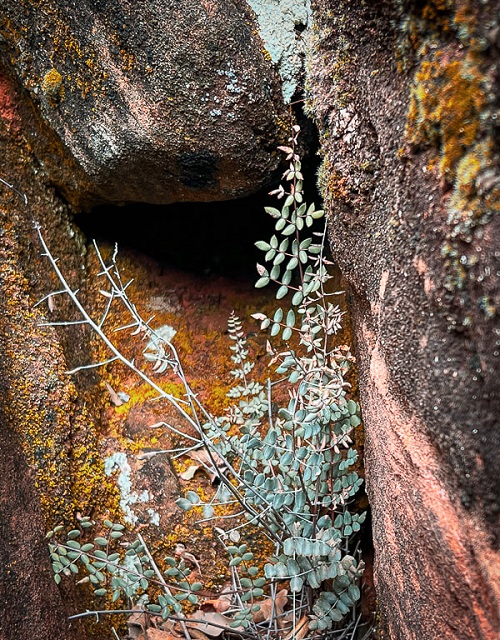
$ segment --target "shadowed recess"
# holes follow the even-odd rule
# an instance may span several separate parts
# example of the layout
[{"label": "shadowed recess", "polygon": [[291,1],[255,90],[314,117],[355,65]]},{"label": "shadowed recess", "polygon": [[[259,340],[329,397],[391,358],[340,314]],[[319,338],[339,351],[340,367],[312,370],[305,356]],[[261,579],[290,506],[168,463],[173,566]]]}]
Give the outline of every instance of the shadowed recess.
[{"label": "shadowed recess", "polygon": [[255,263],[264,256],[255,248],[254,243],[271,235],[275,223],[264,210],[264,206],[280,206],[279,201],[264,192],[247,198],[230,201],[203,203],[180,203],[172,205],[153,205],[141,203],[132,203],[121,206],[103,205],[97,207],[89,213],[81,214],[76,217],[76,223],[89,238],[118,243],[119,247],[138,250],[167,265],[200,274],[242,278],[256,277]]}]

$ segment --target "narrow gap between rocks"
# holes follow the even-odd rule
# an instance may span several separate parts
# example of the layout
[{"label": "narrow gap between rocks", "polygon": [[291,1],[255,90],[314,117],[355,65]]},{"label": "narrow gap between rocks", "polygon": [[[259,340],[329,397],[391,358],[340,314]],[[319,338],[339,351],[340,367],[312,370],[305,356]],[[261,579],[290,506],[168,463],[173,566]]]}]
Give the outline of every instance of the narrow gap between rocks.
[{"label": "narrow gap between rocks", "polygon": [[[259,240],[268,240],[274,232],[274,221],[264,210],[265,205],[280,208],[283,204],[268,192],[277,188],[281,180],[281,171],[277,170],[273,183],[270,187],[247,197],[233,200],[210,202],[186,202],[167,205],[154,205],[146,203],[128,203],[124,205],[103,204],[86,213],[77,214],[75,221],[87,238],[107,242],[118,243],[119,247],[142,253],[163,265],[199,276],[221,276],[232,279],[247,280],[252,283],[257,279],[256,262],[263,260],[263,253],[256,248],[254,243]],[[322,203],[317,188],[316,176],[320,161],[318,154],[319,142],[315,125],[301,114],[297,114],[302,128],[302,138],[306,148],[301,150],[306,203],[315,203],[318,209]]]},{"label": "narrow gap between rocks", "polygon": [[[87,213],[79,214],[74,220],[89,240],[95,239],[102,244],[118,243],[119,251],[149,273],[148,285],[140,291],[156,305],[163,287],[170,291],[172,286],[181,291],[180,298],[187,316],[206,313],[206,309],[215,314],[211,322],[218,331],[225,332],[228,315],[234,307],[234,295],[237,289],[247,301],[245,306],[252,306],[256,291],[253,286],[257,277],[256,262],[262,262],[264,256],[255,246],[256,241],[269,239],[274,232],[274,221],[264,210],[265,206],[281,207],[281,203],[266,190],[243,199],[219,202],[199,203],[180,203],[168,205],[153,205],[145,203],[129,203],[121,206],[108,204],[99,206]],[[372,573],[373,547],[369,517],[359,542],[367,568],[363,579],[364,591],[361,606],[364,620],[370,619],[375,606]],[[316,189],[316,162],[306,165],[308,191],[305,201],[321,206],[321,199]],[[337,336],[340,342],[352,345],[353,340],[347,296],[343,296],[337,301],[346,313],[343,332]],[[344,286],[340,269],[334,267],[334,290],[342,290]],[[357,373],[353,372],[349,380],[353,387],[353,395],[358,400]],[[364,446],[362,432],[356,433],[358,451],[362,457]],[[366,496],[358,495],[357,502],[361,511],[368,508]],[[259,292],[268,296],[270,303],[274,298],[274,291],[270,288]],[[152,306],[152,310],[162,314],[165,308]],[[138,434],[130,434],[125,428],[125,435],[134,438]],[[242,317],[244,326],[250,318]],[[203,359],[208,354],[199,354]],[[260,309],[252,308],[251,313]]]}]

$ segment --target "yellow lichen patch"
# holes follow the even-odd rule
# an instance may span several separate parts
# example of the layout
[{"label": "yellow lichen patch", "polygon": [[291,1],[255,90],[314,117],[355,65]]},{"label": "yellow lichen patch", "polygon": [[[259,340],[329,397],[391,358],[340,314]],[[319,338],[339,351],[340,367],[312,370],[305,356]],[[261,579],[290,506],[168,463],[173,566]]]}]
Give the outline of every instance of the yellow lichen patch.
[{"label": "yellow lichen patch", "polygon": [[[71,379],[67,376],[65,358],[54,330],[39,327],[44,319],[39,306],[35,310],[29,295],[29,289],[13,249],[2,253],[0,277],[4,285],[0,299],[5,324],[9,329],[4,355],[5,368],[2,375],[7,384],[4,405],[6,409],[5,419],[15,433],[29,466],[33,469],[47,526],[62,521],[73,522],[75,511],[93,508],[98,512],[101,504],[108,510],[117,505],[115,488],[106,486],[102,463],[98,453],[94,424],[85,406],[79,406],[76,389]],[[10,234],[15,232],[9,225],[5,230],[4,240],[7,245]]]},{"label": "yellow lichen patch", "polygon": [[412,90],[406,130],[407,141],[416,146],[434,146],[440,154],[439,169],[444,178],[451,184],[454,180],[458,163],[477,138],[479,130],[479,121],[480,115],[486,104],[486,96],[483,87],[483,77],[476,62],[470,53],[460,59],[451,58],[444,50],[435,53],[431,59],[422,62],[416,75]]},{"label": "yellow lichen patch", "polygon": [[[143,403],[147,401],[158,397],[158,392],[147,383],[144,382],[138,386],[128,389],[128,393],[130,398],[127,402],[115,409],[117,415],[125,417],[135,405]],[[164,380],[157,383],[160,388],[166,393],[174,397],[179,398],[184,394],[184,386],[179,382],[164,381]]]},{"label": "yellow lichen patch", "polygon": [[41,86],[43,93],[53,100],[62,99],[64,96],[64,90],[63,79],[60,73],[54,68],[52,68],[45,74],[42,81]]},{"label": "yellow lichen patch", "polygon": [[483,149],[481,154],[479,147],[472,152],[466,154],[459,162],[457,166],[454,197],[468,197],[474,194],[474,190],[475,180],[483,164],[483,158],[488,154],[485,154]]},{"label": "yellow lichen patch", "polygon": [[466,240],[470,239],[472,229],[478,224],[486,222],[492,215],[500,211],[500,190],[496,181],[489,189],[488,179],[481,181],[481,175],[488,176],[488,170],[494,166],[494,156],[493,141],[489,140],[478,144],[461,159],[457,166],[456,175],[453,191],[448,203],[449,218],[448,222],[452,228],[452,235],[461,237]]},{"label": "yellow lichen patch", "polygon": [[104,467],[102,459],[96,447],[91,451],[83,444],[74,448],[72,453],[73,459],[73,478],[72,489],[74,508],[82,514],[93,513],[105,514],[119,520],[121,516],[119,505],[119,495],[115,483],[104,474]]},{"label": "yellow lichen patch", "polygon": [[272,57],[271,55],[266,48],[262,48],[262,53],[264,57],[267,61],[271,63],[272,61]]},{"label": "yellow lichen patch", "polygon": [[228,387],[228,380],[223,381],[219,379],[215,379],[211,385],[210,392],[207,397],[207,407],[212,414],[218,416],[223,415],[225,411],[230,405],[232,401],[227,397]]}]

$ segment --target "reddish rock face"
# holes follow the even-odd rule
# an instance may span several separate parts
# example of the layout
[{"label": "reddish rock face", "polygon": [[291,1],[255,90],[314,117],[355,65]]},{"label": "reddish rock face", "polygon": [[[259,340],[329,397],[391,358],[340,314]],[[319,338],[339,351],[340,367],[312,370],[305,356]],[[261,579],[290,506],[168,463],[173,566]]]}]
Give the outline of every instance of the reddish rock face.
[{"label": "reddish rock face", "polygon": [[472,640],[498,638],[500,593],[499,517],[500,437],[498,426],[500,366],[499,280],[500,268],[498,109],[498,19],[496,2],[482,2],[481,13],[466,2],[450,3],[446,12],[439,3],[396,3],[329,2],[313,1],[316,24],[316,46],[309,62],[309,107],[320,128],[324,158],[320,181],[329,217],[332,249],[351,287],[360,369],[360,389],[366,435],[366,484],[373,512],[376,584],[380,609],[389,639],[439,638]]},{"label": "reddish rock face", "polygon": [[38,220],[52,239],[58,238],[58,248],[73,275],[78,272],[79,249],[76,238],[70,239],[67,210],[41,182],[34,160],[22,135],[23,128],[17,107],[19,98],[0,70],[0,176],[2,180],[0,191],[0,538],[0,639],[5,640],[16,638],[46,638],[68,640],[82,636],[80,625],[68,622],[65,605],[74,601],[68,592],[64,598],[53,579],[45,536],[47,526],[43,516],[43,509],[52,523],[60,519],[64,511],[73,514],[75,509],[70,496],[74,468],[69,451],[71,442],[74,449],[92,451],[92,429],[81,439],[82,432],[77,426],[82,417],[82,408],[77,406],[73,384],[64,375],[67,366],[55,334],[39,326],[43,314],[33,307],[37,286],[41,283],[37,251],[33,246],[33,220]]},{"label": "reddish rock face", "polygon": [[[93,198],[109,201],[143,201],[152,203],[221,200],[246,196],[267,185],[279,162],[275,150],[279,137],[279,118],[288,122],[277,76],[256,33],[253,15],[242,1],[154,0],[143,3],[116,0],[87,3],[59,1],[37,2],[7,0],[2,9],[0,54],[8,63],[12,73],[25,89],[34,107],[32,141],[43,164],[50,170],[52,178],[75,202]],[[39,140],[42,126],[39,116],[53,133],[43,132],[53,143]]]},{"label": "reddish rock face", "polygon": [[47,546],[43,533],[44,525],[37,493],[34,486],[34,478],[26,464],[18,443],[6,425],[5,414],[0,410],[1,427],[0,433],[0,517],[2,524],[0,539],[0,601],[2,605],[2,615],[0,619],[0,639],[7,640],[24,637],[41,638],[54,638],[65,640],[79,637],[77,626],[67,622],[62,598],[52,578]]}]

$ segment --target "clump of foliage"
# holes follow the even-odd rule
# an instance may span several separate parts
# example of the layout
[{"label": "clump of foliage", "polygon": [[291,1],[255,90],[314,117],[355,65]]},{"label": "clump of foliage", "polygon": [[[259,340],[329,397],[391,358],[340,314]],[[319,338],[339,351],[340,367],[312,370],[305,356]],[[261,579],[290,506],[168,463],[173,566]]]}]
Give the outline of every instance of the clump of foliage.
[{"label": "clump of foliage", "polygon": [[[63,287],[59,293],[70,295],[84,323],[88,323],[111,351],[110,361],[121,360],[173,404],[197,434],[187,436],[186,450],[202,446],[207,453],[207,463],[218,475],[220,483],[212,499],[205,501],[192,489],[176,502],[183,509],[202,508],[204,519],[214,518],[214,506],[232,504],[237,508],[229,529],[219,531],[228,553],[233,584],[229,627],[249,635],[294,638],[300,626],[300,638],[315,637],[339,630],[356,629],[360,619],[351,614],[361,594],[358,583],[364,567],[352,545],[365,517],[349,507],[362,482],[354,468],[358,454],[352,446],[351,432],[360,424],[358,404],[347,395],[349,386],[344,377],[353,359],[347,347],[336,345],[334,337],[341,327],[342,312],[334,301],[339,292],[330,291],[330,263],[325,255],[325,229],[317,229],[324,212],[304,203],[303,178],[297,148],[298,126],[294,126],[288,146],[281,147],[288,163],[283,184],[273,193],[284,202],[282,208],[266,207],[266,211],[275,221],[275,234],[267,241],[259,241],[256,246],[264,252],[264,265],[258,265],[258,288],[274,282],[277,299],[283,301],[270,318],[260,312],[252,315],[269,334],[268,352],[278,378],[265,386],[252,379],[253,362],[240,319],[232,314],[228,323],[235,383],[229,394],[234,403],[224,416],[213,417],[202,405],[186,379],[174,345],[142,319],[126,293],[114,256],[108,266],[97,249],[107,287],[103,292],[108,300],[106,312],[98,322],[90,317],[66,281],[40,235],[45,250]],[[60,531],[51,532],[50,548],[56,580],[83,565],[98,596],[109,590],[114,601],[122,595],[135,600],[138,586],[148,596],[154,580],[162,593],[149,602],[143,597],[146,609],[167,618],[183,616],[182,602],[198,603],[199,583],[190,584],[186,567],[173,559],[164,579],[141,538],[125,550],[125,563],[117,552],[110,553],[109,543],[122,536],[122,527],[106,522],[110,534],[82,544],[79,537],[89,521],[80,521],[80,528],[68,532],[65,543],[59,540]],[[133,320],[126,328],[158,345],[153,357],[148,351],[151,371],[145,371],[116,349],[104,327],[114,302],[125,304]],[[247,522],[258,526],[274,544],[274,554],[262,568],[256,563],[252,552],[241,542]],[[173,370],[185,387],[182,400],[163,391],[152,377]],[[266,602],[276,603],[289,590],[286,609],[273,605],[260,622],[259,612]],[[287,388],[288,401],[276,411],[275,398],[283,397],[283,385]]]},{"label": "clump of foliage", "polygon": [[[167,618],[172,613],[177,614],[182,611],[182,601],[186,600],[192,604],[199,603],[196,594],[202,587],[201,582],[189,582],[190,569],[182,558],[166,557],[164,560],[169,568],[162,575],[140,533],[134,542],[117,545],[124,534],[125,525],[113,523],[107,519],[103,522],[105,532],[95,538],[89,535],[94,524],[89,517],[79,517],[78,528],[65,533],[65,540],[57,539],[63,530],[62,524],[48,532],[49,550],[56,583],[60,584],[62,575],[80,574],[82,570],[85,575],[79,581],[80,585],[88,582],[94,586],[94,596],[105,596],[110,590],[112,603],[123,597],[131,601],[136,598],[138,591],[147,592],[149,588],[159,590],[154,602],[148,604],[148,609]],[[166,582],[171,583],[176,593],[172,596],[172,590]]]}]

